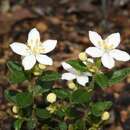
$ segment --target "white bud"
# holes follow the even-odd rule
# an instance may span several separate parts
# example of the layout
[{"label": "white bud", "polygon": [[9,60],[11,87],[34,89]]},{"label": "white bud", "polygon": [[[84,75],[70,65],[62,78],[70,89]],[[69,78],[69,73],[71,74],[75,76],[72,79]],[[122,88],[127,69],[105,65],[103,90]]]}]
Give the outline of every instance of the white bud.
[{"label": "white bud", "polygon": [[56,98],[57,98],[55,93],[49,93],[47,96],[47,101],[51,103],[52,103],[56,102]]}]

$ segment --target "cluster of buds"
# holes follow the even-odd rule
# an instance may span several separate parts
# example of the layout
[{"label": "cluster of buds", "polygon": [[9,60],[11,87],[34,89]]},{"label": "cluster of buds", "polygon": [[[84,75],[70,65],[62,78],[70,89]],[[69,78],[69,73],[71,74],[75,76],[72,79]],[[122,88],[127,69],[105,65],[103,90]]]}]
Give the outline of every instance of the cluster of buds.
[{"label": "cluster of buds", "polygon": [[42,64],[36,64],[34,68],[33,67],[33,71],[32,71],[35,76],[37,76],[41,75],[46,68],[46,65]]}]

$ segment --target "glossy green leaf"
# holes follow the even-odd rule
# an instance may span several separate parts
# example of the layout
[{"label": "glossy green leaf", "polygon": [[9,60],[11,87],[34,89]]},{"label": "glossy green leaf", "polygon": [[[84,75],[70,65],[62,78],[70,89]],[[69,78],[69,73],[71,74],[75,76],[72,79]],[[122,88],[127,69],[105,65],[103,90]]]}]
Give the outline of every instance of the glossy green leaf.
[{"label": "glossy green leaf", "polygon": [[42,87],[42,93],[44,93],[50,91],[52,89],[54,82],[55,81],[43,81],[39,79],[40,80],[37,80],[36,84],[38,85],[35,85],[41,87],[40,90]]},{"label": "glossy green leaf", "polygon": [[62,130],[67,130],[67,124],[64,122],[60,123],[59,124],[59,129]]},{"label": "glossy green leaf", "polygon": [[28,130],[32,130],[36,127],[37,123],[37,122],[38,121],[34,120],[31,119],[27,121],[27,126]]},{"label": "glossy green leaf", "polygon": [[91,99],[91,93],[86,91],[87,90],[81,89],[77,89],[79,90],[74,91],[72,95],[71,100],[75,103],[80,103],[80,104],[84,103],[88,103]]},{"label": "glossy green leaf", "polygon": [[39,118],[46,119],[51,117],[50,113],[48,113],[50,112],[45,109],[40,108],[36,108],[36,114]]},{"label": "glossy green leaf", "polygon": [[86,72],[87,71],[87,67],[79,60],[70,60],[66,62],[69,64],[78,71],[82,72]]},{"label": "glossy green leaf", "polygon": [[105,74],[103,73],[99,73],[101,74],[96,74],[95,79],[96,83],[102,88],[108,87],[109,85],[109,81]]},{"label": "glossy green leaf", "polygon": [[112,85],[118,83],[127,77],[130,73],[130,68],[123,68],[125,69],[118,70],[114,72],[113,73],[109,81],[109,85],[111,86]]},{"label": "glossy green leaf", "polygon": [[21,130],[22,124],[23,124],[23,120],[22,119],[18,119],[14,122],[14,126],[15,130]]},{"label": "glossy green leaf", "polygon": [[49,71],[45,71],[41,77],[40,76],[40,80],[45,81],[53,81],[57,80],[61,78],[61,74],[57,72]]},{"label": "glossy green leaf", "polygon": [[24,92],[20,92],[22,93],[18,93],[16,96],[16,103],[20,108],[24,108],[29,106],[32,105],[33,100],[32,93]]},{"label": "glossy green leaf", "polygon": [[22,66],[19,64],[15,62],[11,61],[10,60],[7,64],[7,65],[9,69],[10,74],[9,72],[9,78],[12,83],[20,83],[28,79],[27,78],[27,77],[24,71],[23,70]]},{"label": "glossy green leaf", "polygon": [[70,94],[68,90],[59,88],[60,89],[55,89],[52,91],[56,94],[58,98],[64,99],[68,99],[70,96]]},{"label": "glossy green leaf", "polygon": [[16,92],[11,91],[7,90],[5,90],[4,94],[6,99],[11,102],[16,103]]},{"label": "glossy green leaf", "polygon": [[112,102],[108,101],[104,101],[102,102],[98,102],[94,103],[91,107],[91,111],[93,115],[99,117],[97,116],[101,116],[102,113],[106,110],[110,109],[111,105],[112,107]]}]

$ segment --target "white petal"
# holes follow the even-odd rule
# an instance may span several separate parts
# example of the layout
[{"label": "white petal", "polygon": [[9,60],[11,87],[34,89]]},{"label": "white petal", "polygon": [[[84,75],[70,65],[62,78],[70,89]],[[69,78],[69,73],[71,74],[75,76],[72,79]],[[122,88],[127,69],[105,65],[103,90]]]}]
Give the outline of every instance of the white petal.
[{"label": "white petal", "polygon": [[93,46],[100,47],[99,42],[103,40],[102,39],[100,35],[96,32],[92,31],[89,31],[89,37],[90,41],[95,45]]},{"label": "white petal", "polygon": [[84,72],[83,75],[86,76],[91,76],[93,75],[89,72]]},{"label": "white petal", "polygon": [[40,55],[36,55],[36,57],[37,61],[41,64],[48,65],[52,65],[53,64],[53,60],[49,57],[46,55],[38,54]]},{"label": "white petal", "polygon": [[105,53],[102,57],[101,59],[103,66],[109,69],[113,68],[115,64],[115,62],[113,58],[107,53]]},{"label": "white petal", "polygon": [[34,55],[30,55],[25,57],[24,57],[22,61],[22,65],[23,65],[25,70],[29,70],[32,69],[36,62],[36,59]]},{"label": "white petal", "polygon": [[78,76],[77,79],[77,81],[80,85],[85,86],[85,84],[89,82],[89,80],[88,76]]},{"label": "white petal", "polygon": [[90,47],[86,49],[85,52],[89,55],[95,58],[96,57],[101,57],[103,55],[103,51],[100,49],[96,47]]},{"label": "white petal", "polygon": [[110,54],[112,57],[119,61],[126,61],[130,60],[130,56],[127,52],[116,49],[115,49],[111,51]]},{"label": "white petal", "polygon": [[62,74],[62,75],[61,79],[70,80],[72,80],[76,78],[76,76],[74,74],[70,73],[66,73]]},{"label": "white petal", "polygon": [[110,35],[105,39],[105,43],[110,44],[108,45],[112,45],[113,48],[116,48],[120,43],[120,33],[114,33]]},{"label": "white petal", "polygon": [[46,40],[46,41],[42,43],[42,45],[44,52],[42,53],[47,53],[51,51],[55,48],[57,44],[57,40]]},{"label": "white petal", "polygon": [[75,74],[76,72],[76,71],[72,66],[65,62],[62,62],[62,65],[64,69],[70,72]]},{"label": "white petal", "polygon": [[10,45],[10,46],[14,53],[15,52],[17,54],[22,55],[20,56],[24,56],[28,55],[29,51],[29,49],[26,44],[17,42],[15,42]]},{"label": "white petal", "polygon": [[28,37],[28,44],[35,44],[39,42],[40,42],[40,34],[36,28],[34,28],[29,32]]}]

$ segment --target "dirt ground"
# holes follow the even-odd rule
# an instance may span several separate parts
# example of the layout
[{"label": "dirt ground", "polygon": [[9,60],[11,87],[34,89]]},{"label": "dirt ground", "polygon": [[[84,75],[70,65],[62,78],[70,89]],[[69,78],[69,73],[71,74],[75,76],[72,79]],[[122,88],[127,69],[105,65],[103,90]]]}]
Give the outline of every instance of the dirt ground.
[{"label": "dirt ground", "polygon": [[[60,62],[69,59],[74,59],[78,57],[79,52],[83,51],[91,44],[88,38],[88,30],[94,30],[105,36],[113,32],[120,32],[122,40],[119,48],[126,51],[130,54],[130,2],[128,1],[122,5],[116,4],[111,0],[105,5],[102,4],[100,0],[93,0],[91,3],[86,0],[33,0],[11,0],[7,3],[5,2],[9,0],[1,0],[0,23],[0,130],[11,130],[13,119],[8,116],[7,112],[9,109],[10,105],[5,99],[3,93],[6,88],[17,89],[22,89],[16,85],[11,85],[8,80],[8,72],[6,64],[8,60],[13,59],[20,59],[18,55],[14,55],[9,46],[12,42],[17,41],[22,42],[26,42],[28,31],[34,27],[35,27],[40,31],[42,40],[49,39],[58,39],[58,44],[55,51],[50,54],[54,61],[54,65],[51,69],[56,70],[61,68]],[[106,90],[104,90],[106,94],[106,98],[113,101],[113,106],[111,110],[111,119],[104,130],[130,130],[130,76],[125,81],[116,85],[112,86]],[[130,65],[130,63],[117,63],[117,68],[125,67]],[[97,92],[97,97],[101,97],[101,91]]]}]

